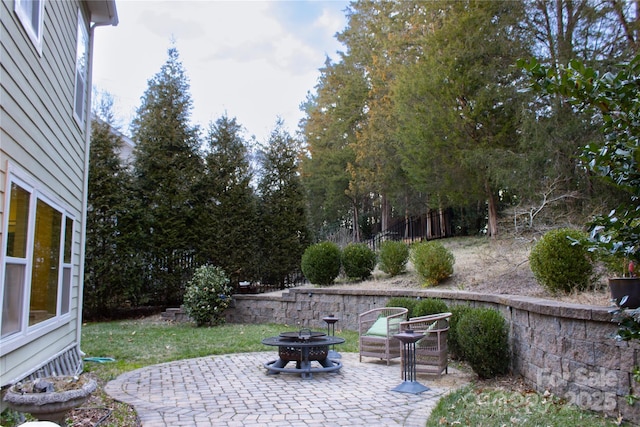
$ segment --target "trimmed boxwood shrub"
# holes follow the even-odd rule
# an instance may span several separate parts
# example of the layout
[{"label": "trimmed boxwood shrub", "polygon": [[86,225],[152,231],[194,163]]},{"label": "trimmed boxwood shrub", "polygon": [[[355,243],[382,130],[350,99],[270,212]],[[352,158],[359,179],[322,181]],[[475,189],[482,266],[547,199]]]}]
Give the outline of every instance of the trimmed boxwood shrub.
[{"label": "trimmed boxwood shrub", "polygon": [[507,323],[498,311],[487,308],[473,308],[464,314],[457,323],[457,338],[465,357],[476,374],[482,379],[491,378],[508,373],[510,361]]},{"label": "trimmed boxwood shrub", "polygon": [[331,285],[340,272],[341,262],[341,252],[339,247],[333,242],[326,241],[315,244],[308,247],[303,254],[301,262],[301,268],[304,275],[312,284],[323,285]]},{"label": "trimmed boxwood shrub", "polygon": [[457,326],[461,318],[473,308],[468,305],[464,305],[453,305],[449,310],[452,314],[449,320],[449,332],[448,330],[447,340],[450,357],[457,360],[465,360],[464,352],[459,343],[457,330]]},{"label": "trimmed boxwood shrub", "polygon": [[435,241],[420,242],[413,246],[411,253],[411,259],[416,270],[427,286],[432,285],[436,285],[453,274],[453,266],[455,262],[453,253],[444,246],[441,242]]},{"label": "trimmed boxwood shrub", "polygon": [[416,317],[418,316],[415,313],[415,308],[419,301],[418,299],[407,297],[392,297],[387,301],[386,307],[403,307],[408,309],[407,318]]},{"label": "trimmed boxwood shrub", "polygon": [[535,245],[532,249],[529,257],[530,267],[537,281],[548,290],[553,293],[562,292],[569,293],[575,290],[585,290],[592,286],[594,282],[593,258],[587,248],[586,242],[588,238],[587,234],[579,230],[567,228],[548,231]]},{"label": "trimmed boxwood shrub", "polygon": [[408,245],[401,241],[395,241],[389,240],[381,243],[378,257],[379,259],[379,267],[381,271],[388,274],[393,277],[402,273],[405,271],[407,263],[409,259],[409,249]]},{"label": "trimmed boxwood shrub", "polygon": [[229,280],[224,271],[219,267],[209,265],[205,265],[197,268],[191,280],[187,283],[183,303],[186,312],[191,319],[195,321],[198,326],[223,324],[225,319],[223,315],[224,310],[230,305],[233,289],[229,284]]},{"label": "trimmed boxwood shrub", "polygon": [[418,317],[423,316],[447,312],[449,311],[448,307],[446,303],[440,299],[436,298],[426,298],[418,301],[414,310],[414,317]]},{"label": "trimmed boxwood shrub", "polygon": [[342,250],[342,267],[347,278],[364,280],[370,277],[376,265],[376,253],[364,243],[350,243]]}]

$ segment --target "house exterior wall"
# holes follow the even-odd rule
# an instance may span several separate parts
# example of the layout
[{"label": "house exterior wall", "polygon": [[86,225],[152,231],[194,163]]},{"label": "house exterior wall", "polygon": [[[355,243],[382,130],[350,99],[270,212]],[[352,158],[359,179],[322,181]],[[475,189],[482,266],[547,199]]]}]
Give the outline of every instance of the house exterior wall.
[{"label": "house exterior wall", "polygon": [[[70,304],[68,312],[27,328],[24,333],[0,337],[0,386],[3,387],[32,373],[57,356],[65,353],[78,344],[81,315],[82,269],[84,250],[82,243],[84,226],[86,163],[88,144],[86,123],[75,120],[74,109],[77,40],[79,10],[89,35],[93,6],[84,1],[44,1],[41,52],[34,46],[15,10],[15,0],[0,3],[0,21],[2,34],[0,44],[0,294],[6,286],[12,285],[3,273],[7,240],[8,201],[10,178],[23,180],[72,218]],[[90,99],[89,80],[85,100]],[[92,56],[89,50],[88,59],[90,65]],[[85,119],[90,116],[86,110]]]}]

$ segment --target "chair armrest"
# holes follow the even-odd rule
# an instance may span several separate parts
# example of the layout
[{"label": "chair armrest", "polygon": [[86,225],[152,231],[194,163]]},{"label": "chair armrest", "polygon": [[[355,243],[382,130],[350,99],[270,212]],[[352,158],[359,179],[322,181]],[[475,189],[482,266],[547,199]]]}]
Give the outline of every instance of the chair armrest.
[{"label": "chair armrest", "polygon": [[438,314],[430,315],[412,318],[400,325],[402,329],[410,329],[421,332],[434,332],[447,331],[449,328],[449,318],[451,317],[451,313],[440,313]]}]

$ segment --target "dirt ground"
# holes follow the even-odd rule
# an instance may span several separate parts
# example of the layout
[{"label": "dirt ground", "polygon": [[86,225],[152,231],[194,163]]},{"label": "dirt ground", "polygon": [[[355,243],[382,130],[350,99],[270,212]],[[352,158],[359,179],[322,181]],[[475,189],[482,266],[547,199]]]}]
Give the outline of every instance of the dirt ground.
[{"label": "dirt ground", "polygon": [[[455,260],[453,276],[432,289],[440,289],[468,291],[491,294],[505,294],[531,296],[595,306],[610,306],[610,298],[605,279],[601,278],[595,289],[578,293],[553,295],[536,282],[528,262],[529,253],[535,242],[522,238],[508,238],[492,240],[481,237],[469,237],[441,241],[453,253]],[[424,289],[410,262],[406,273],[390,279],[384,272],[376,270],[370,280],[354,283],[339,280],[333,287],[344,287],[349,288],[360,287],[370,289]]]}]

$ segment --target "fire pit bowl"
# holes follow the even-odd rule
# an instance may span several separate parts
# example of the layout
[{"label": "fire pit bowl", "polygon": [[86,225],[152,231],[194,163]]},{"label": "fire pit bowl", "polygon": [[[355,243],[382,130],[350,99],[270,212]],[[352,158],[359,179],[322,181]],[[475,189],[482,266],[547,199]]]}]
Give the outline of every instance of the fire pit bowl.
[{"label": "fire pit bowl", "polygon": [[[15,384],[8,389],[3,400],[11,408],[16,411],[29,414],[42,421],[50,421],[63,426],[66,413],[84,403],[97,388],[96,380],[81,377],[63,376],[55,376],[57,377],[42,378],[32,381],[23,382]],[[39,384],[50,384],[49,390],[53,389],[53,391],[39,391]]]},{"label": "fire pit bowl", "polygon": [[[339,370],[343,364],[328,357],[329,346],[344,343],[344,339],[332,336],[328,336],[322,332],[314,332],[307,329],[303,329],[295,332],[284,332],[277,336],[263,339],[262,343],[269,346],[278,346],[278,359],[264,363],[269,374],[277,374],[282,372],[291,373],[300,373],[303,378],[307,379],[312,378],[312,372],[330,372]],[[286,365],[290,362],[296,362],[296,368],[287,368]],[[320,366],[313,366],[311,362],[317,363]]]},{"label": "fire pit bowl", "polygon": [[279,337],[284,339],[304,342],[305,341],[315,340],[322,337],[326,336],[326,334],[322,332],[318,332],[305,329],[301,329],[300,331],[286,332],[280,333]]},{"label": "fire pit bowl", "polygon": [[[303,358],[303,352],[300,347],[280,346],[279,345],[278,354],[281,360],[289,362],[289,361],[302,362]],[[318,361],[326,359],[328,354],[328,346],[324,345],[310,347],[306,350],[308,350],[308,361]]]}]

